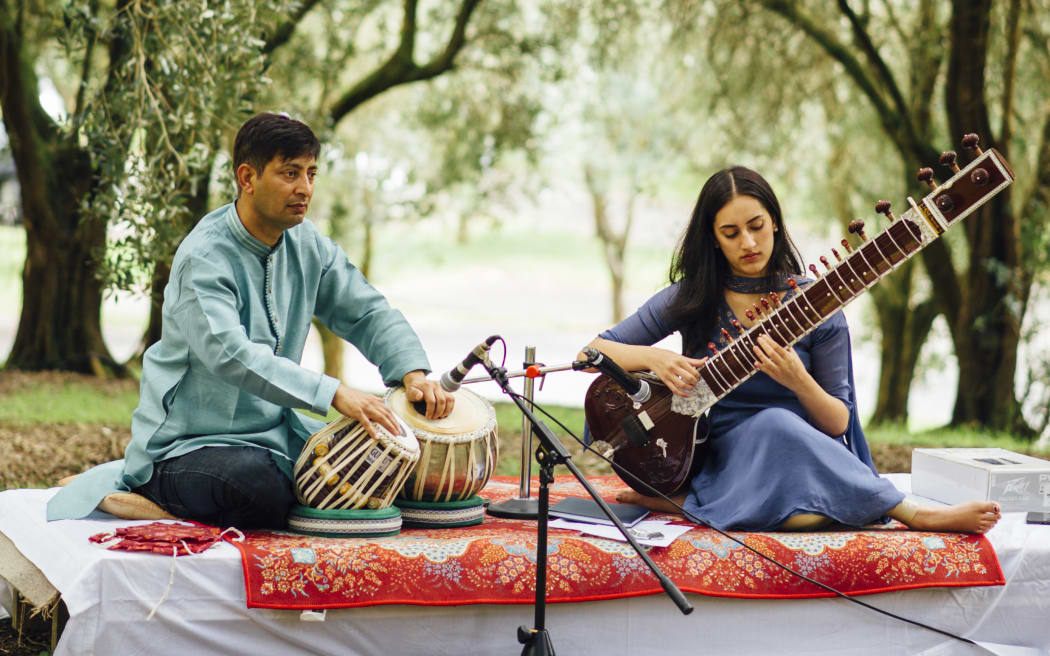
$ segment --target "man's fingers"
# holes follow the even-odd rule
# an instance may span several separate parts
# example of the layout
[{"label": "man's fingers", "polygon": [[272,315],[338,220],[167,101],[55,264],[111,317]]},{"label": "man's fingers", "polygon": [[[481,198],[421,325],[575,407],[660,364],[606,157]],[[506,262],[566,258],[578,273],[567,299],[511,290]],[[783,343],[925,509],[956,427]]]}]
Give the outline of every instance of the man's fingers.
[{"label": "man's fingers", "polygon": [[399,435],[402,431],[394,413],[381,403],[375,409],[372,418],[381,425],[389,432],[393,435]]},{"label": "man's fingers", "polygon": [[374,439],[378,440],[378,435],[376,434],[375,427],[365,414],[362,412],[357,416],[353,417],[369,434]]},{"label": "man's fingers", "polygon": [[439,419],[444,418],[451,413],[454,403],[454,397],[450,394],[444,394],[433,391],[433,419]]}]

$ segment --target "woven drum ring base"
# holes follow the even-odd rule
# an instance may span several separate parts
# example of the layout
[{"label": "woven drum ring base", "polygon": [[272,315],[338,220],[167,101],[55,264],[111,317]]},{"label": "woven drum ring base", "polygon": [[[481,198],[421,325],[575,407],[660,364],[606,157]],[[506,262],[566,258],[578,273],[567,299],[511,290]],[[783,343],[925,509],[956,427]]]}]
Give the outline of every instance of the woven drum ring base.
[{"label": "woven drum ring base", "polygon": [[324,510],[297,505],[291,509],[288,518],[288,531],[315,536],[344,538],[351,537],[376,537],[399,535],[402,524],[402,516],[397,507],[392,506],[380,509],[330,509]]},{"label": "woven drum ring base", "polygon": [[476,495],[460,501],[440,502],[433,502],[415,501],[399,498],[395,500],[395,506],[400,509],[404,526],[419,528],[447,528],[477,525],[483,523],[485,508],[485,500]]}]

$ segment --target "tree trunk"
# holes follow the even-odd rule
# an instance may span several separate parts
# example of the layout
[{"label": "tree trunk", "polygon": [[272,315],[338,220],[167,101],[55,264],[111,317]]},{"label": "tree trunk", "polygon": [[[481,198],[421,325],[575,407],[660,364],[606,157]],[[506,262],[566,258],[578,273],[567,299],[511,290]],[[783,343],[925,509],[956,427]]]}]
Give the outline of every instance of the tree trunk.
[{"label": "tree trunk", "polygon": [[[952,425],[976,424],[1003,430],[1015,430],[1021,424],[1014,389],[1014,381],[1021,322],[1013,302],[1020,299],[1017,273],[1020,267],[1018,220],[1011,208],[1012,188],[1007,188],[965,221],[964,227],[970,248],[970,265],[963,278],[963,291],[958,313],[954,318],[952,330],[959,367],[959,380]],[[953,136],[975,131],[988,141],[992,136],[985,91],[985,75],[990,23],[990,0],[954,0],[950,29],[952,42],[945,97],[950,130]],[[1008,157],[1008,143],[995,143],[1003,155]]]},{"label": "tree trunk", "polygon": [[[932,300],[926,300],[912,308],[906,303],[875,302],[882,339],[880,374],[875,408],[869,423],[875,425],[882,423],[906,423],[908,418],[908,401],[918,359],[923,344],[937,315],[937,308]],[[893,274],[894,281],[897,292],[910,290],[915,262],[910,260]]]},{"label": "tree trunk", "polygon": [[6,367],[28,370],[68,370],[99,375],[124,373],[124,368],[114,362],[102,338],[100,315],[102,285],[96,274],[96,256],[105,246],[105,223],[82,219],[81,204],[95,192],[96,179],[87,154],[78,148],[75,136],[65,136],[40,107],[35,75],[23,51],[22,36],[4,9],[0,13],[0,102],[21,189],[27,253],[23,273],[23,305],[15,340]]},{"label": "tree trunk", "polygon": [[325,374],[341,380],[343,375],[343,363],[345,348],[345,343],[343,339],[336,335],[315,318],[312,323],[318,332],[321,341],[324,369]]},{"label": "tree trunk", "polygon": [[625,258],[627,241],[634,214],[634,205],[637,195],[633,193],[627,201],[625,223],[623,230],[619,234],[614,231],[610,222],[609,211],[609,201],[605,194],[597,174],[590,165],[584,165],[584,180],[592,201],[592,209],[596,233],[602,246],[605,263],[610,275],[612,316],[613,323],[619,323],[625,316],[623,297],[625,270]]},{"label": "tree trunk", "polygon": [[[65,370],[100,375],[124,374],[123,367],[114,362],[102,337],[100,316],[102,285],[96,274],[94,254],[105,246],[105,226],[81,219],[79,207],[82,196],[73,189],[68,193],[46,194],[44,198],[30,199],[35,191],[27,185],[47,186],[42,180],[90,180],[92,175],[83,153],[71,153],[68,158],[56,158],[57,168],[24,172],[19,166],[19,177],[23,190],[27,251],[23,274],[23,306],[14,343],[6,367],[27,370]],[[54,221],[40,222],[36,219],[45,212],[50,214]]]}]

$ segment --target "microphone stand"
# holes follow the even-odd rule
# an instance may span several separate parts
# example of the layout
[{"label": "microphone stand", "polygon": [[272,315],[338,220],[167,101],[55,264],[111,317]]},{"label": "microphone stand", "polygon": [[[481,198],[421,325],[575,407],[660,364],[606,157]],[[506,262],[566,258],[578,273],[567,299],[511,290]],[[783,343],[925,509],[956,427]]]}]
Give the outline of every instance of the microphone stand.
[{"label": "microphone stand", "polygon": [[522,656],[553,656],[555,652],[548,632],[545,627],[547,547],[549,496],[549,486],[554,480],[554,466],[565,465],[611,521],[621,532],[628,542],[657,578],[664,590],[684,615],[693,612],[693,607],[673,581],[662,572],[574,464],[568,451],[547,425],[535,416],[531,409],[516,395],[510,391],[506,370],[485,359],[482,363],[491,377],[515,403],[524,416],[531,424],[539,442],[535,453],[540,469],[539,477],[540,487],[538,496],[536,582],[534,628],[520,626],[517,631],[518,642],[524,645]]},{"label": "microphone stand", "polygon": [[[504,518],[527,520],[537,519],[539,512],[537,499],[531,497],[530,485],[531,479],[530,455],[532,440],[532,425],[523,415],[522,423],[520,490],[518,498],[511,498],[502,502],[489,504],[486,511],[489,515]],[[582,365],[578,362],[548,366],[537,366],[535,359],[537,349],[533,346],[526,346],[525,353],[524,369],[510,372],[504,371],[504,379],[524,377],[524,396],[531,409],[533,399],[534,379],[539,377],[542,381],[546,374],[551,372],[582,369]],[[493,381],[491,376],[486,375],[463,379],[462,384]]]}]

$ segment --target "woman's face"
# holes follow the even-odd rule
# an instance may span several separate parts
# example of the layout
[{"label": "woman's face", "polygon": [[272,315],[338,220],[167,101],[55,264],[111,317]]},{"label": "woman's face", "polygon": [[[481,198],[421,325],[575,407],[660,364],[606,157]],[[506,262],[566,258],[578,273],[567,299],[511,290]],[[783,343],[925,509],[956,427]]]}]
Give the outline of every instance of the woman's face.
[{"label": "woman's face", "polygon": [[760,201],[750,196],[740,195],[735,197],[719,210],[714,219],[714,233],[717,243],[729,266],[731,273],[741,276],[754,277],[764,276],[773,251],[775,226],[772,218]]}]

